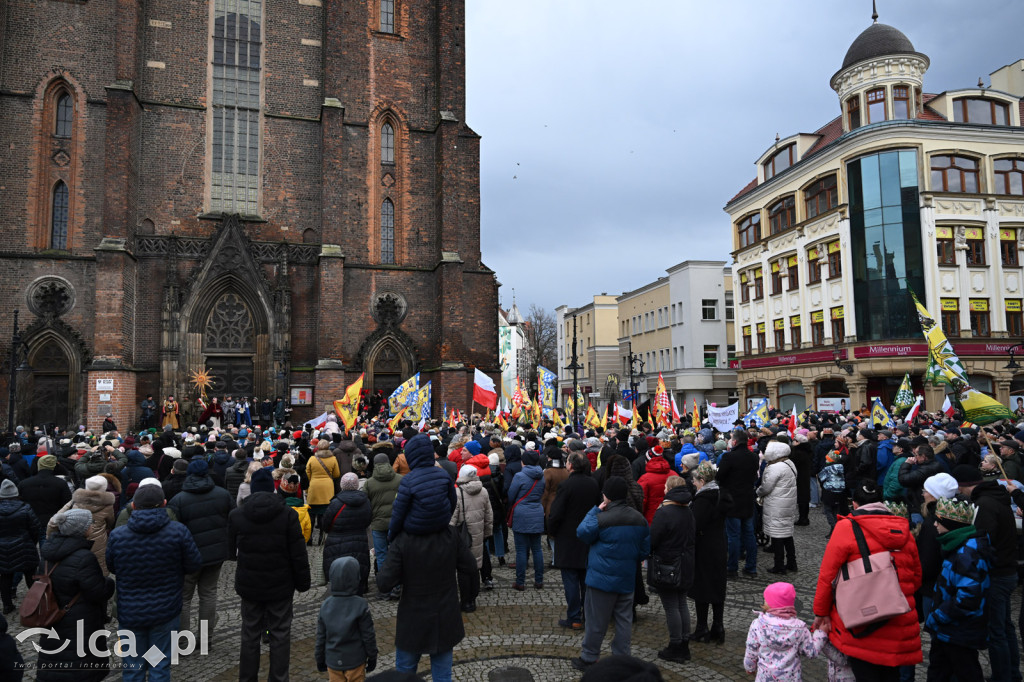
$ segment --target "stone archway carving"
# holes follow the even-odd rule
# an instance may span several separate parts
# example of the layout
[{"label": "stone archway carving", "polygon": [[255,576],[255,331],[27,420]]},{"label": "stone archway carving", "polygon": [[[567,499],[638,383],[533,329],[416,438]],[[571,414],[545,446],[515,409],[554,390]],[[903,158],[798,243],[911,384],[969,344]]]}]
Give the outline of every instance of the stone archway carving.
[{"label": "stone archway carving", "polygon": [[[173,280],[165,288],[163,319],[163,346],[165,359],[161,367],[161,393],[195,397],[189,379],[191,372],[210,367],[228,379],[223,386],[215,383],[216,391],[261,398],[284,394],[290,351],[290,308],[286,278],[281,278],[273,288],[258,262],[253,258],[249,239],[244,233],[238,216],[228,216],[221,224],[204,261],[181,289]],[[176,262],[175,254],[169,254],[169,262]]]}]

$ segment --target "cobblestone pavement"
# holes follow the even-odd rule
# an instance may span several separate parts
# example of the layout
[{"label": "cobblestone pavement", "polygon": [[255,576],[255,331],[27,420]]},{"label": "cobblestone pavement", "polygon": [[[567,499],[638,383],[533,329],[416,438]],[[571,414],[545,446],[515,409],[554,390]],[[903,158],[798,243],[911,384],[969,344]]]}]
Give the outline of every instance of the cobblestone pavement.
[{"label": "cobblestone pavement", "polygon": [[[512,591],[513,570],[495,565],[495,590],[481,592],[476,613],[464,614],[467,636],[455,649],[454,679],[465,682],[502,678],[493,675],[502,668],[529,670],[537,682],[577,680],[580,676],[568,663],[579,654],[582,634],[564,630],[556,624],[564,615],[564,600],[559,572],[550,569],[544,590]],[[640,608],[632,639],[632,655],[657,663],[666,680],[751,680],[741,668],[746,634],[765,587],[776,578],[764,571],[770,564],[770,556],[762,552],[758,558],[758,577],[729,581],[725,614],[726,644],[692,644],[692,660],[684,665],[657,660],[656,652],[667,644],[667,630],[659,600],[653,594],[650,604]],[[173,679],[226,681],[237,680],[240,615],[238,599],[233,590],[234,565],[228,562],[221,573],[219,620],[214,630],[209,655],[190,655],[173,669]],[[291,678],[299,682],[327,679],[316,671],[313,655],[317,613],[328,588],[318,587],[296,596],[292,631]],[[809,623],[818,570],[826,542],[827,525],[821,514],[812,512],[812,525],[795,529],[799,571],[785,577],[796,586],[799,614]],[[378,671],[393,667],[396,602],[370,599],[380,652]],[[822,659],[804,661],[804,680],[826,680],[826,664]],[[29,641],[20,646],[27,660],[36,660]],[[423,657],[420,674],[429,680],[429,660]],[[264,677],[269,667],[265,647],[261,671]],[[12,619],[11,634],[16,635],[22,628]],[[1014,614],[1019,607],[1020,592],[1014,593]],[[612,633],[609,629],[603,654],[607,655]],[[917,679],[924,679],[925,667],[918,666]],[[985,652],[981,657],[988,673]],[[319,549],[311,557],[319,558]]]}]

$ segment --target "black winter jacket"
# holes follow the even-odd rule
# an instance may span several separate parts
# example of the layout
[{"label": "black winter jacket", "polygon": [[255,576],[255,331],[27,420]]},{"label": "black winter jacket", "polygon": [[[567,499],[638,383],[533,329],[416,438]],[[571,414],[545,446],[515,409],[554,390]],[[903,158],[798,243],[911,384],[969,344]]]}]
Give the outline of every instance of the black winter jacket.
[{"label": "black winter jacket", "polygon": [[[244,481],[245,475],[249,464],[248,460],[236,461],[225,471],[225,487],[233,499],[237,499],[238,488]],[[303,486],[304,491],[307,486]]]},{"label": "black winter jacket", "polygon": [[1012,575],[1017,573],[1017,531],[1009,493],[998,481],[989,481],[976,486],[971,493],[971,501],[979,507],[974,524],[978,530],[988,533],[989,539],[994,556],[991,573],[993,577]]},{"label": "black winter jacket", "polygon": [[756,482],[758,477],[759,463],[758,456],[750,451],[744,442],[732,450],[723,453],[716,478],[720,489],[729,494],[733,502],[732,510],[727,515],[732,518],[746,518],[752,516],[754,512]]},{"label": "black winter jacket", "polygon": [[228,559],[228,548],[227,531],[229,514],[235,507],[234,500],[226,490],[216,485],[210,476],[193,475],[187,475],[181,491],[168,503],[168,507],[176,514],[178,520],[188,528],[199,550],[204,566],[219,564]]},{"label": "black winter jacket", "polygon": [[51,517],[61,509],[71,498],[71,492],[66,481],[54,475],[52,471],[44,469],[22,481],[19,487],[21,499],[31,506],[42,527],[45,528]]},{"label": "black winter jacket", "polygon": [[185,474],[173,473],[162,480],[162,487],[164,492],[165,500],[169,502],[178,494],[180,493],[184,485],[187,475]]},{"label": "black winter jacket", "polygon": [[567,479],[559,485],[557,492],[548,512],[548,532],[555,540],[555,550],[552,562],[555,567],[561,569],[586,569],[589,546],[578,539],[576,529],[590,510],[601,501],[601,494],[593,477],[588,473],[571,473]]},{"label": "black winter jacket", "polygon": [[42,534],[44,528],[38,521],[36,516],[29,505],[19,499],[1,499],[0,504],[0,573],[8,573],[23,572],[31,575],[38,564],[37,544]]},{"label": "black winter jacket", "polygon": [[419,654],[433,654],[449,651],[464,638],[465,633],[460,606],[458,584],[467,585],[467,592],[461,596],[464,602],[474,602],[479,590],[479,572],[470,547],[462,543],[455,527],[447,526],[443,529],[430,535],[411,535],[403,531],[391,542],[386,560],[377,577],[377,585],[380,592],[388,593],[401,584],[403,588],[398,606],[395,636],[395,648]]},{"label": "black winter jacket", "polygon": [[685,486],[677,486],[665,494],[665,503],[656,511],[650,527],[651,559],[649,563],[649,574],[648,582],[660,590],[671,590],[668,586],[655,585],[651,580],[655,560],[669,565],[682,556],[680,582],[675,589],[682,592],[689,591],[693,584],[695,563],[695,540],[696,534],[694,517],[688,505],[693,496]]},{"label": "black winter jacket", "polygon": [[933,459],[921,464],[913,464],[907,460],[902,463],[898,472],[898,482],[904,487],[909,509],[914,512],[920,511],[923,503],[923,485],[928,478],[944,471],[942,464]]},{"label": "black winter jacket", "polygon": [[232,511],[229,516],[228,555],[237,561],[235,576],[235,591],[243,599],[258,602],[282,601],[293,597],[295,591],[304,592],[309,589],[311,580],[306,546],[297,512],[286,506],[283,497],[273,492],[256,492],[248,497],[245,505]]},{"label": "black winter jacket", "polygon": [[[91,550],[92,543],[83,536],[68,536],[57,534],[47,539],[42,548],[42,559],[38,572],[53,568],[51,579],[57,604],[63,608],[77,595],[78,599],[61,620],[53,626],[58,638],[45,637],[38,643],[44,651],[57,653],[39,653],[37,680],[55,682],[83,682],[103,679],[107,675],[109,657],[92,657],[86,641],[78,641],[78,621],[82,622],[81,630],[85,640],[94,632],[103,628],[106,617],[107,602],[114,592],[114,580],[105,577],[95,556]],[[86,652],[84,657],[78,657],[79,648]],[[65,642],[70,643],[58,652],[60,645]]]},{"label": "black winter jacket", "polygon": [[345,490],[339,492],[331,501],[324,513],[322,522],[326,538],[323,551],[323,565],[324,575],[330,575],[330,567],[334,560],[342,556],[350,556],[358,560],[361,572],[360,585],[360,595],[367,591],[369,571],[369,549],[367,530],[372,519],[372,507],[365,493],[358,490]]}]

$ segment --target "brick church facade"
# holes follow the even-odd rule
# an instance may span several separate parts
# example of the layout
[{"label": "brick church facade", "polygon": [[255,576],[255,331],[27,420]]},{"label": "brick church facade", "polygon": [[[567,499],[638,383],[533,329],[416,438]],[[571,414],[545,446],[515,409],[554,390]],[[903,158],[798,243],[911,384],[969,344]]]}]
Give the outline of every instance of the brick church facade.
[{"label": "brick church facade", "polygon": [[[479,137],[465,122],[464,0],[0,0],[0,322],[0,353],[10,358],[12,313],[18,308],[25,354],[17,359],[17,423],[98,426],[108,411],[122,428],[136,426],[139,402],[148,394],[177,396],[187,408],[194,396],[190,374],[207,367],[216,378],[215,394],[311,397],[294,408],[296,419],[318,414],[364,371],[366,389],[389,391],[414,372],[433,382],[433,403],[469,407],[474,366],[498,377],[496,275],[482,263],[480,250]],[[0,381],[0,403],[7,403],[7,372]]]}]

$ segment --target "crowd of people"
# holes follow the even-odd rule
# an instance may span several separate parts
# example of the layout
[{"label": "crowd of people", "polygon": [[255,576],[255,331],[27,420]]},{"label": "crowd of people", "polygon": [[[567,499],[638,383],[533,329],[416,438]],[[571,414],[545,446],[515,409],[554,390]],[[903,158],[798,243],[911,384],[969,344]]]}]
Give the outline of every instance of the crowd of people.
[{"label": "crowd of people", "polygon": [[[360,680],[375,670],[379,653],[368,599],[397,600],[393,679],[414,679],[419,660],[428,655],[433,681],[451,680],[454,649],[465,635],[463,613],[476,612],[479,590],[495,590],[494,565],[514,570],[513,591],[551,589],[544,579],[558,569],[566,615],[551,625],[581,634],[580,653],[571,663],[587,679],[617,679],[628,670],[659,680],[658,668],[629,658],[636,613],[656,595],[664,610],[665,644],[658,659],[685,665],[694,646],[725,643],[725,603],[730,583],[758,576],[759,546],[768,548],[774,582],[765,590],[763,611],[750,626],[742,666],[760,680],[800,680],[800,657],[824,655],[832,680],[910,680],[923,659],[922,628],[930,634],[927,680],[982,680],[979,650],[987,649],[993,682],[1020,682],[1021,672],[1011,596],[1020,581],[1022,485],[1019,481],[1024,425],[1006,423],[979,428],[931,413],[881,429],[856,414],[803,413],[796,420],[774,410],[762,428],[740,422],[725,430],[642,424],[585,429],[547,423],[504,430],[477,415],[468,423],[395,426],[368,409],[350,433],[332,416],[319,428],[239,423],[237,402],[211,400],[196,427],[166,422],[139,432],[44,433],[19,427],[0,449],[0,592],[5,618],[30,599],[18,588],[45,574],[64,615],[38,644],[37,680],[100,680],[110,672],[110,659],[77,641],[105,627],[131,633],[137,645],[122,660],[125,680],[169,680],[172,631],[208,634],[210,650],[217,651],[218,583],[224,562],[235,561],[234,586],[241,607],[240,680],[258,679],[261,645],[269,646],[269,680],[288,679],[294,596],[318,584],[329,588],[317,618],[315,665],[333,680]],[[874,618],[846,607],[862,565],[885,555],[894,592]],[[819,508],[831,529],[821,566],[799,566],[794,537]],[[812,624],[800,619],[788,575],[798,570],[818,571]],[[610,627],[612,656],[598,660]],[[0,624],[0,653],[8,646],[5,619]],[[143,656],[152,646],[166,656],[160,661]]]}]

